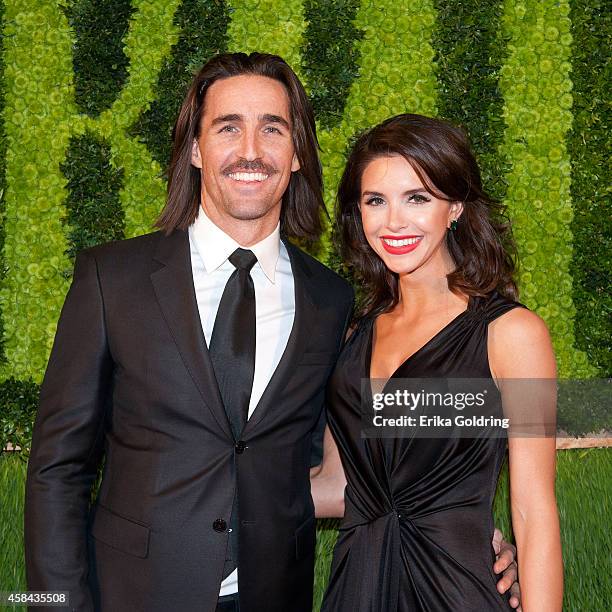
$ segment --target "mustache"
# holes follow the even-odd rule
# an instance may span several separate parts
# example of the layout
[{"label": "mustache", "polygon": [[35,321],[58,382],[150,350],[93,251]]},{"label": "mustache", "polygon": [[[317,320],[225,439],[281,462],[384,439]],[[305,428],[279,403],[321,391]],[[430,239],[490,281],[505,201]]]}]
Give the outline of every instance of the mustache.
[{"label": "mustache", "polygon": [[250,161],[242,158],[223,168],[222,173],[225,175],[242,171],[258,172],[269,175],[275,174],[279,171],[274,167],[265,163],[261,159],[252,160]]}]

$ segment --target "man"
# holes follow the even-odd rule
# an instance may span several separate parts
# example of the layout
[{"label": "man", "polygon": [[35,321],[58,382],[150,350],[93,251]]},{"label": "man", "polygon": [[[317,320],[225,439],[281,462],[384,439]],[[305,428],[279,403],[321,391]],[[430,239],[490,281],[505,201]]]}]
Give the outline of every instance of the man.
[{"label": "man", "polygon": [[[158,221],[159,232],[90,249],[79,254],[43,384],[33,438],[26,493],[26,557],[28,585],[31,590],[68,590],[72,610],[147,611],[311,612],[316,523],[308,478],[314,437],[323,404],[324,387],[342,343],[351,313],[353,292],[346,282],[287,241],[287,237],[313,239],[321,230],[322,182],[313,114],[301,83],[285,62],[274,55],[225,54],[212,59],[196,76],[183,103],[174,129],[167,204]],[[98,497],[89,511],[90,491],[103,455],[105,462]]]}]

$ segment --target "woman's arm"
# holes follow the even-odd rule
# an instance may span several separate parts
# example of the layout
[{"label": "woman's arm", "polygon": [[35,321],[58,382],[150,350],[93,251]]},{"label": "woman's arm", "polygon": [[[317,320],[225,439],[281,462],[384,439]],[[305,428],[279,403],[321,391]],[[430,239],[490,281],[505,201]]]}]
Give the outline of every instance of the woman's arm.
[{"label": "woman's arm", "polygon": [[311,469],[311,492],[315,507],[315,517],[320,518],[342,517],[344,513],[344,492],[346,481],[337,447],[328,426],[326,426],[324,435],[323,460],[321,465]]},{"label": "woman's arm", "polygon": [[[525,612],[554,612],[562,610],[563,588],[563,571],[559,523],[555,494],[555,469],[556,453],[554,432],[546,431],[546,426],[550,427],[550,417],[555,408],[555,397],[550,392],[556,373],[554,353],[546,325],[538,316],[528,310],[516,308],[489,325],[489,359],[492,372],[500,387],[505,415],[510,417],[509,457],[512,522],[518,550],[518,561],[522,606]],[[521,419],[523,425],[534,428],[529,438],[524,431],[516,431],[516,419]]]}]

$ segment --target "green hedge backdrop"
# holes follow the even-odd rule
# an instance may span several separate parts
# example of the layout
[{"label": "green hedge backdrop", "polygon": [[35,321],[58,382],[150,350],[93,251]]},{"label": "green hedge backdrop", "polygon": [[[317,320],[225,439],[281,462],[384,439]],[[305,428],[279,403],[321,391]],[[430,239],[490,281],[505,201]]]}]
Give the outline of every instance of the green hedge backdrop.
[{"label": "green hedge backdrop", "polygon": [[[602,0],[381,0],[65,0],[4,0],[0,5],[2,28],[0,108],[0,449],[8,442],[27,448],[40,385],[77,250],[87,246],[148,232],[165,199],[164,169],[169,157],[171,125],[193,72],[212,55],[224,50],[263,51],[281,54],[305,83],[316,112],[328,205],[331,209],[348,145],[357,132],[393,114],[407,111],[446,117],[465,126],[472,137],[488,190],[507,204],[519,247],[521,300],[544,317],[552,333],[561,376],[583,378],[611,376],[611,301],[608,278],[612,260],[610,245],[610,83],[611,13]],[[568,455],[560,461],[560,486],[571,501],[561,509],[568,566],[568,610],[612,609],[608,581],[611,554],[602,527],[610,493],[604,486],[612,474],[610,450]],[[0,567],[0,589],[24,587],[19,518],[22,460],[0,455],[0,551],[15,551]],[[324,585],[334,531],[328,524],[320,525],[317,593]],[[328,234],[315,250],[319,258],[340,271],[342,266]],[[582,415],[560,414],[560,425],[572,433],[586,433]],[[576,494],[587,498],[592,529],[581,532]],[[594,414],[589,428],[609,426],[608,415]],[[498,523],[508,519],[502,490],[497,505]]]}]

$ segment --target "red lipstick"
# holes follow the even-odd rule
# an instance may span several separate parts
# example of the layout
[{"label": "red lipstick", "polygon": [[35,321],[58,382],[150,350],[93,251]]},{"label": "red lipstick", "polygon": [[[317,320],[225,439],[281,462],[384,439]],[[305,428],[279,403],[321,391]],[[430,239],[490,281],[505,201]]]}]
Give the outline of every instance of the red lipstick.
[{"label": "red lipstick", "polygon": [[[416,249],[421,242],[422,236],[407,235],[403,236],[397,236],[385,235],[380,237],[384,249],[391,254],[396,255],[402,255],[410,252]],[[419,239],[414,243],[401,246],[393,246],[387,243],[384,239],[395,240],[415,239]]]}]

